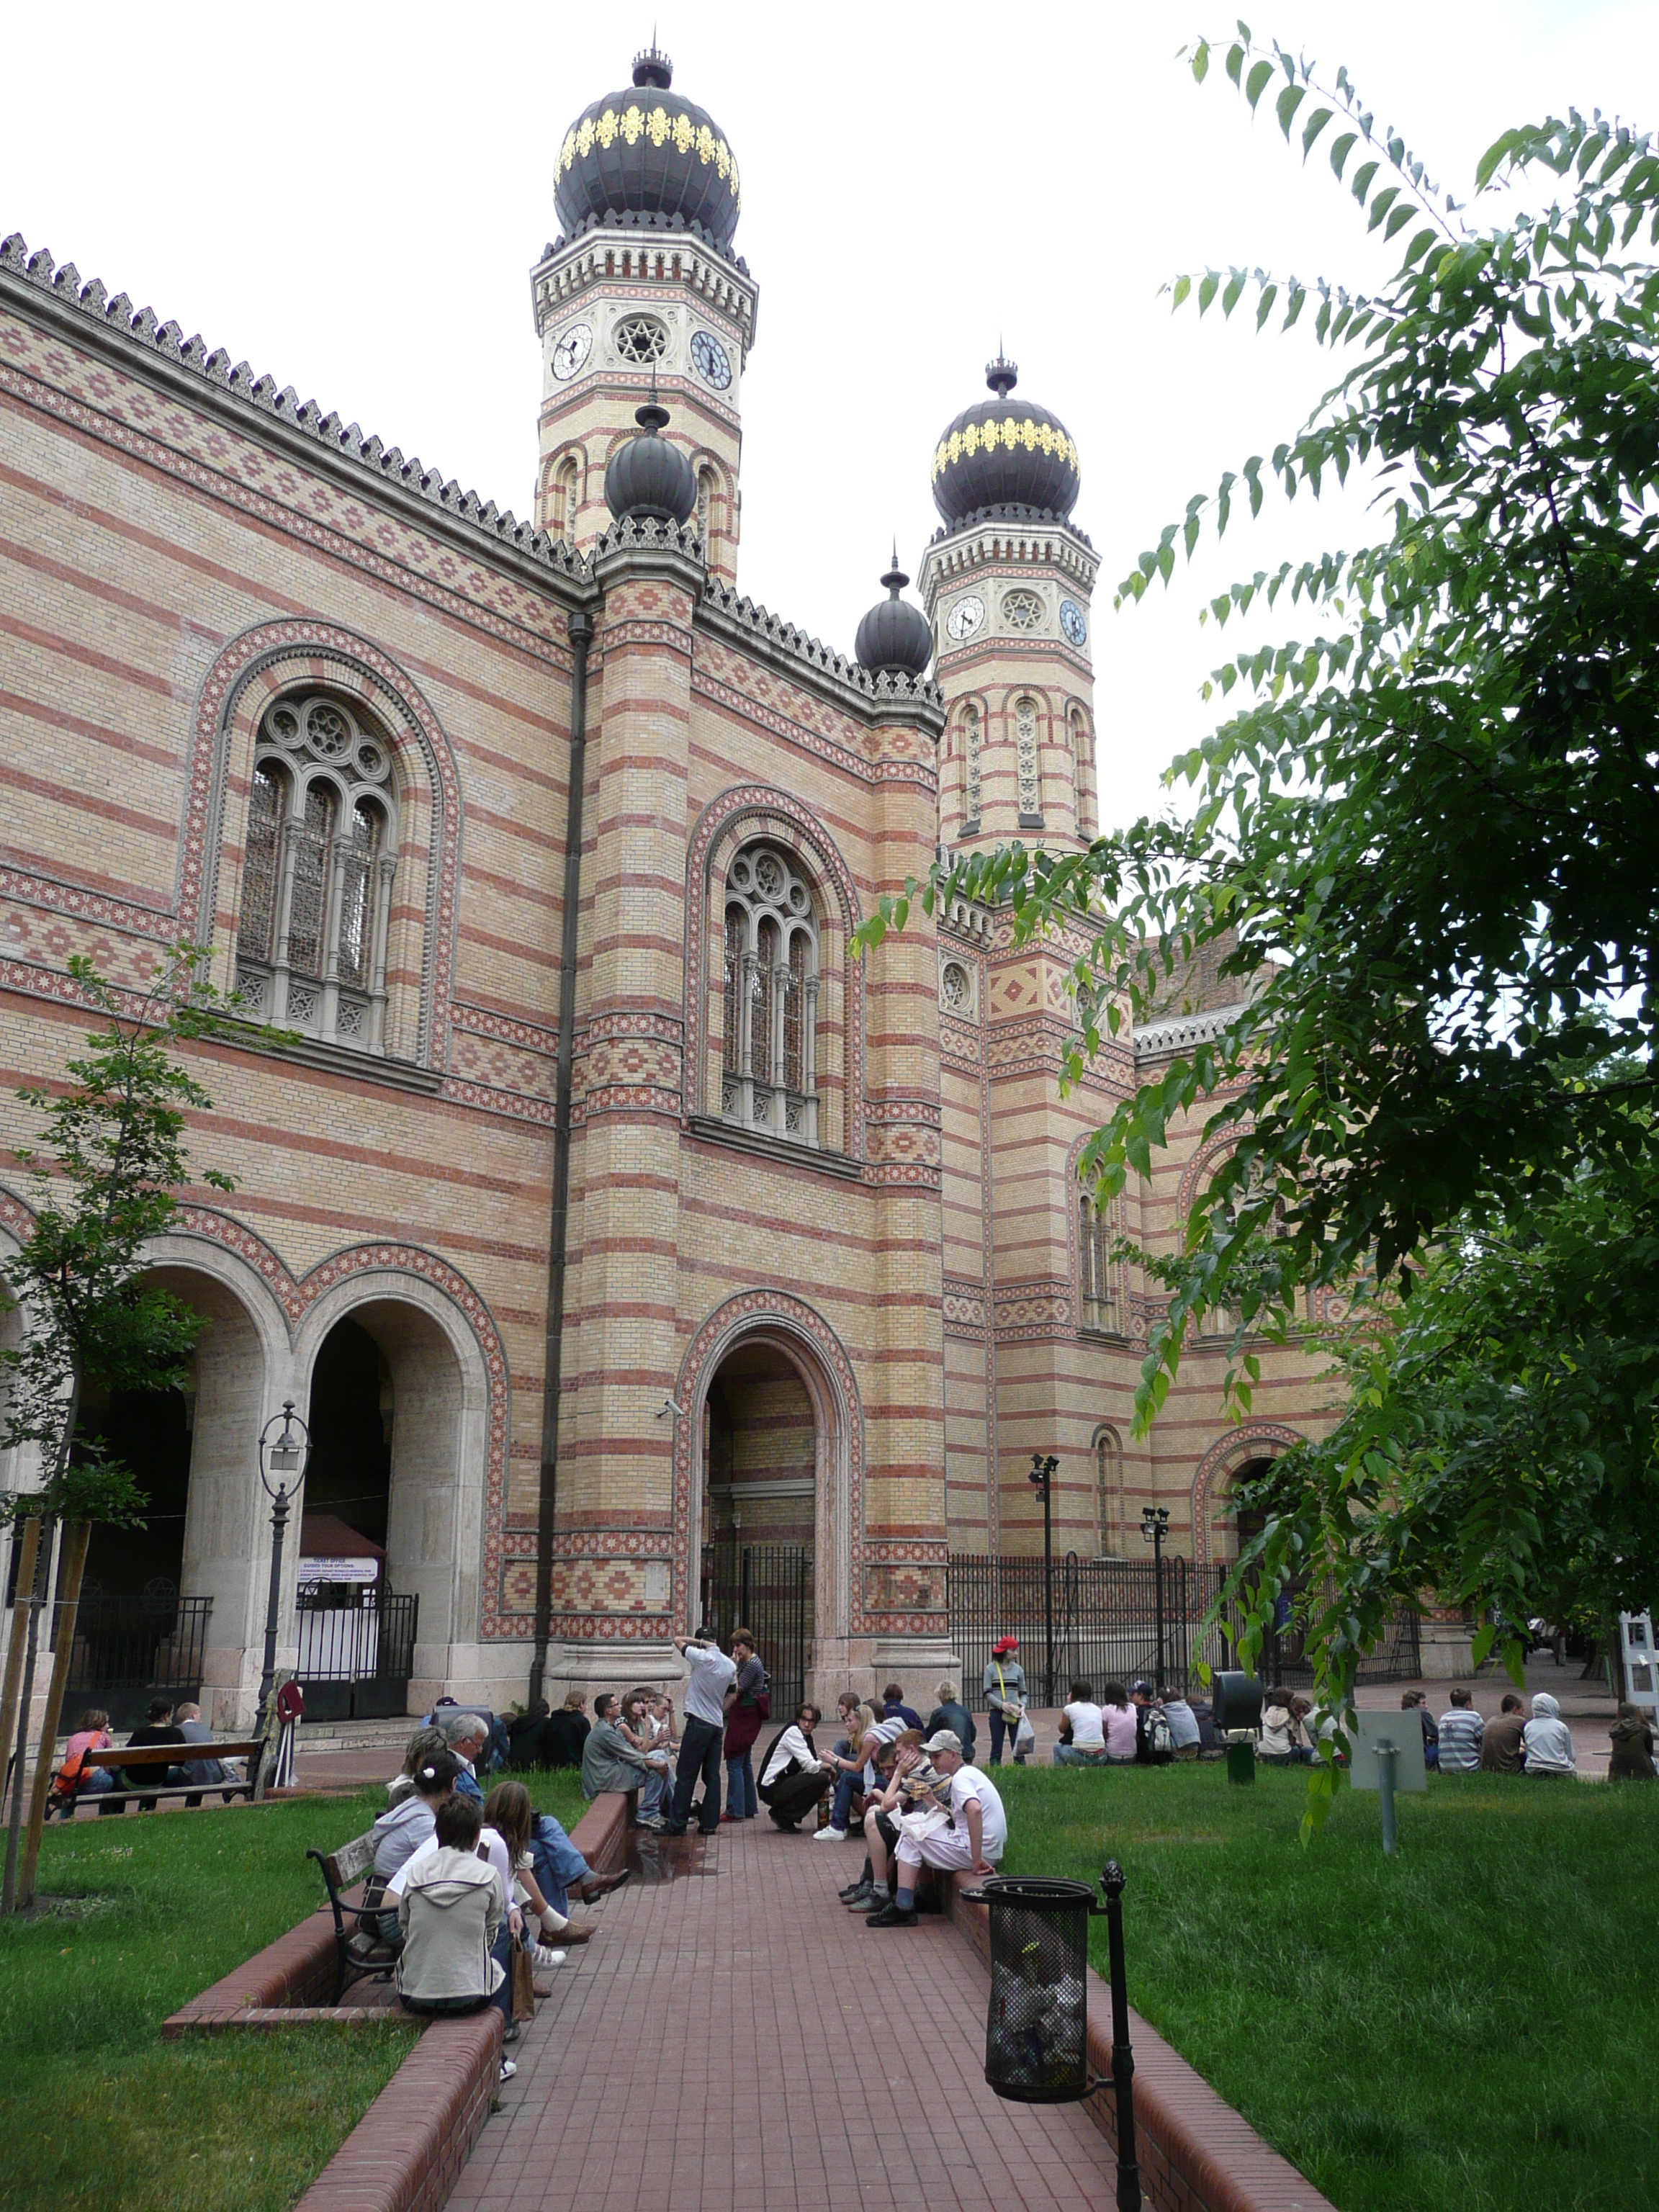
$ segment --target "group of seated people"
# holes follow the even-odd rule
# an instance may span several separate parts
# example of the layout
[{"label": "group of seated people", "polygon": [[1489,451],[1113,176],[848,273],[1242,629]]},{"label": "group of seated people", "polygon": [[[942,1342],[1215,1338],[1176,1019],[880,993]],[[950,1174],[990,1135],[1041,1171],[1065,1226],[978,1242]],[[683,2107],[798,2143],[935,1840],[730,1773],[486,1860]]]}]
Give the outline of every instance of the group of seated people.
[{"label": "group of seated people", "polygon": [[[1440,1772],[1571,1777],[1578,1771],[1573,1736],[1554,1696],[1540,1691],[1528,1701],[1514,1692],[1502,1696],[1498,1714],[1487,1720],[1474,1707],[1472,1691],[1459,1685],[1449,1689],[1448,1711],[1437,1717],[1429,1711],[1426,1692],[1414,1688],[1401,1693],[1401,1712],[1414,1715],[1421,1729],[1425,1768]],[[1325,1741],[1335,1731],[1333,1719],[1317,1717],[1308,1697],[1275,1690],[1264,1704],[1257,1757],[1269,1765],[1313,1764],[1325,1755]],[[1637,1706],[1621,1703],[1610,1732],[1609,1779],[1659,1780],[1654,1764],[1654,1731]]]},{"label": "group of seated people", "polygon": [[[185,1759],[162,1766],[148,1764],[129,1770],[88,1762],[87,1753],[116,1748],[107,1710],[94,1707],[82,1711],[67,1741],[64,1758],[53,1778],[46,1817],[72,1818],[78,1801],[104,1798],[112,1792],[137,1790],[143,1787],[207,1788],[234,1779],[228,1764],[216,1759]],[[182,1752],[193,1743],[211,1743],[214,1731],[202,1720],[198,1704],[159,1698],[150,1700],[145,1723],[130,1732],[125,1749],[178,1744]],[[140,1811],[155,1811],[158,1800],[153,1796],[139,1798]],[[121,1812],[121,1803],[99,1803],[100,1814]],[[203,1796],[194,1794],[185,1798],[186,1807],[200,1806]]]},{"label": "group of seated people", "polygon": [[1197,1759],[1203,1743],[1200,1717],[1182,1696],[1159,1692],[1151,1680],[1142,1679],[1127,1686],[1115,1680],[1104,1683],[1097,1703],[1091,1681],[1075,1679],[1071,1684],[1053,1757],[1057,1766],[1088,1766],[1160,1764]]},{"label": "group of seated people", "polygon": [[[368,1955],[396,1960],[396,1990],[405,2009],[423,2015],[465,2014],[496,2004],[503,2013],[505,2042],[517,2039],[513,1970],[514,1949],[524,1954],[536,1996],[549,1992],[532,1980],[535,1968],[549,1972],[564,1964],[570,1948],[590,1941],[593,1925],[570,1917],[571,1899],[591,1904],[627,1879],[626,1872],[597,1875],[555,1816],[535,1810],[525,1784],[511,1778],[495,1784],[486,1798],[477,1772],[493,1732],[483,1716],[455,1707],[414,1735],[399,1775],[388,1786],[389,1809],[374,1822],[373,1868],[358,1918]],[[500,2078],[511,2079],[517,2065],[504,2058]]]}]

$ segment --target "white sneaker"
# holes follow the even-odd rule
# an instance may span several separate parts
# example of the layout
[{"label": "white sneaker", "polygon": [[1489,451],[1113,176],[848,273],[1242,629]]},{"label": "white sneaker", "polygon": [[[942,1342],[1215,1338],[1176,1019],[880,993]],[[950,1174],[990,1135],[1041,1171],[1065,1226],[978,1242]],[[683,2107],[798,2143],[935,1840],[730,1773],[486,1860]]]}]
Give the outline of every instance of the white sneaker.
[{"label": "white sneaker", "polygon": [[514,2078],[518,2070],[516,2063],[511,2060],[503,2060],[501,2064],[498,2075],[498,2082],[504,2083]]},{"label": "white sneaker", "polygon": [[533,1966],[544,1970],[560,1967],[567,1962],[568,1954],[565,1950],[550,1948],[538,1945],[533,1953]]},{"label": "white sneaker", "polygon": [[817,1832],[814,1840],[819,1843],[839,1843],[846,1840],[848,1832],[843,1828],[837,1827],[832,1825],[821,1829]]}]

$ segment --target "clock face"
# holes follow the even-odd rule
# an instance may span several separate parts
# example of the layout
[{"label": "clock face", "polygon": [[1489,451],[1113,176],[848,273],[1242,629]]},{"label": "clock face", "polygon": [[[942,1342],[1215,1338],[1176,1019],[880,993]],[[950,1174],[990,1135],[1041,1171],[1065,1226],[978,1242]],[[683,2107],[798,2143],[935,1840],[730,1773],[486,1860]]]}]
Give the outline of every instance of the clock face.
[{"label": "clock face", "polygon": [[960,641],[973,635],[984,621],[985,609],[983,599],[975,593],[968,593],[960,598],[951,607],[946,621],[946,631],[951,639]]},{"label": "clock face", "polygon": [[692,363],[696,371],[713,388],[723,392],[729,388],[732,379],[732,364],[725,349],[711,333],[700,330],[694,334],[690,348]]},{"label": "clock face", "polygon": [[1060,625],[1066,638],[1074,647],[1081,648],[1088,636],[1086,621],[1080,608],[1069,599],[1062,601],[1060,611]]},{"label": "clock face", "polygon": [[554,377],[560,381],[568,381],[582,368],[592,348],[592,331],[586,323],[578,322],[568,327],[556,343],[551,357]]}]

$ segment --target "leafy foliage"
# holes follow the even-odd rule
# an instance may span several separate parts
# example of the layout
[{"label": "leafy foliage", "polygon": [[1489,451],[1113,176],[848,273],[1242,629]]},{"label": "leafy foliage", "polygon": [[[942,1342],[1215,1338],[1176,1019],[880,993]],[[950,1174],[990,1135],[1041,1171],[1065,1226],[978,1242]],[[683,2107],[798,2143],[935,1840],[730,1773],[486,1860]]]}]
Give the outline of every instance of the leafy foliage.
[{"label": "leafy foliage", "polygon": [[[0,1515],[134,1523],[144,1503],[129,1469],[79,1428],[83,1393],[89,1384],[106,1389],[161,1389],[182,1382],[202,1318],[173,1295],[141,1279],[143,1248],[168,1225],[191,1170],[184,1138],[186,1110],[208,1106],[207,1094],[175,1058],[178,1045],[215,1033],[223,1018],[223,1002],[203,975],[206,955],[194,946],[174,947],[144,998],[135,1004],[80,957],[69,964],[79,992],[106,1019],[66,1068],[69,1086],[57,1092],[33,1086],[18,1095],[45,1120],[43,1147],[17,1153],[33,1176],[35,1224],[7,1272],[27,1322],[22,1343],[0,1352],[9,1385],[1,1443],[38,1444],[46,1476],[41,1490],[0,1501]],[[223,1175],[207,1170],[201,1179],[227,1193],[234,1187]]]},{"label": "leafy foliage", "polygon": [[[1619,122],[1572,112],[1506,131],[1476,169],[1481,225],[1364,106],[1345,71],[1325,87],[1306,63],[1241,27],[1235,41],[1189,52],[1200,83],[1217,58],[1254,112],[1266,101],[1305,163],[1322,150],[1370,233],[1401,242],[1394,272],[1372,292],[1236,268],[1180,276],[1172,300],[1301,330],[1341,360],[1341,375],[1298,433],[1193,498],[1121,583],[1128,604],[1274,484],[1288,498],[1361,474],[1379,489],[1380,542],[1252,574],[1210,604],[1218,627],[1264,607],[1305,615],[1306,635],[1238,653],[1216,670],[1208,692],[1231,715],[1168,774],[1193,791],[1190,819],[1144,819],[1073,855],[1002,850],[936,869],[866,924],[866,943],[940,897],[1008,902],[1017,944],[1066,927],[1084,946],[1071,971],[1080,1026],[1069,1075],[1126,1019],[1164,1011],[1182,964],[1211,946],[1239,1000],[1215,1036],[1172,1057],[1092,1138],[1083,1163],[1108,1194],[1149,1169],[1175,1117],[1208,1107],[1206,1133],[1237,1140],[1188,1220],[1185,1249],[1161,1269],[1171,1297],[1144,1364],[1137,1409],[1143,1427],[1164,1402],[1196,1314],[1221,1306],[1241,1315],[1229,1390],[1247,1408],[1258,1370],[1246,1334],[1287,1332],[1301,1285],[1337,1286],[1385,1330],[1401,1296],[1463,1284],[1462,1239],[1511,1260],[1481,1282],[1485,1299],[1554,1287],[1581,1302],[1557,1350],[1633,1317],[1586,1281],[1598,1205],[1645,1249],[1656,1227],[1639,1164],[1649,1143],[1659,931],[1659,145]],[[1378,1425],[1299,1463],[1324,1505],[1273,1565],[1329,1583],[1316,1625],[1331,1696],[1347,1702],[1356,1577],[1382,1573],[1396,1592],[1452,1553],[1427,1535],[1433,1485],[1382,1503],[1408,1464],[1461,1469],[1465,1511],[1491,1511],[1491,1540],[1457,1547],[1456,1592],[1519,1603],[1520,1570],[1490,1586],[1476,1560],[1542,1556],[1523,1529],[1526,1484],[1594,1477],[1589,1457],[1527,1459],[1565,1444],[1567,1411],[1632,1438],[1630,1478],[1656,1497],[1637,1361],[1552,1373],[1553,1427],[1521,1433],[1487,1393],[1486,1444],[1428,1434],[1447,1411],[1404,1406],[1432,1367],[1426,1332],[1359,1357]],[[1529,1228],[1547,1218],[1560,1234],[1524,1261]],[[1354,1516],[1373,1516],[1368,1542],[1353,1548]],[[1445,1326],[1474,1328],[1466,1300]]]}]

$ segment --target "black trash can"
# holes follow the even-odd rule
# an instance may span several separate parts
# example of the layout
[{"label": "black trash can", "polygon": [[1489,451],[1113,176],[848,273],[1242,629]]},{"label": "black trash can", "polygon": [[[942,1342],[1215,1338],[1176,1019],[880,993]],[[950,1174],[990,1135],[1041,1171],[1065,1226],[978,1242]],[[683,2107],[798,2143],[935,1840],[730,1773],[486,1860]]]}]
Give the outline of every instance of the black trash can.
[{"label": "black trash can", "polygon": [[1087,1932],[1093,1893],[1087,1885],[1069,1880],[1014,1876],[988,1879],[978,1893],[988,1908],[991,1960],[991,1996],[988,2023],[986,2080],[1005,2099],[1035,2103],[1075,2101],[1088,2094],[1087,2027]]}]

